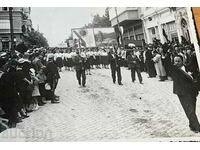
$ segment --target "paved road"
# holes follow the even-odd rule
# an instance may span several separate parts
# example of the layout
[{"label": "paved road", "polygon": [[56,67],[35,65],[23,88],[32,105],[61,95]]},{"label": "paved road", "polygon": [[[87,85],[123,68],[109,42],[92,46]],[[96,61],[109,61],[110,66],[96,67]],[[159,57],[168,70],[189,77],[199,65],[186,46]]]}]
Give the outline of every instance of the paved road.
[{"label": "paved road", "polygon": [[[98,69],[92,70],[92,75],[87,75],[87,87],[83,88],[79,87],[74,72],[65,71],[61,73],[61,78],[56,93],[60,95],[61,103],[57,104],[47,104],[31,114],[29,118],[24,120],[23,123],[18,124],[16,127],[22,131],[25,141],[141,141],[150,140],[154,141],[156,139],[171,141],[174,138],[182,139],[186,137],[190,139],[200,139],[200,134],[196,134],[190,131],[188,127],[188,122],[182,108],[176,95],[172,94],[172,81],[159,82],[157,78],[147,78],[147,74],[143,73],[144,82],[143,86],[139,84],[138,80],[134,83],[131,82],[130,71],[124,68],[122,68],[123,87],[117,84],[113,84],[110,75],[110,69]],[[197,111],[199,117],[200,115],[200,101],[197,104]]]}]

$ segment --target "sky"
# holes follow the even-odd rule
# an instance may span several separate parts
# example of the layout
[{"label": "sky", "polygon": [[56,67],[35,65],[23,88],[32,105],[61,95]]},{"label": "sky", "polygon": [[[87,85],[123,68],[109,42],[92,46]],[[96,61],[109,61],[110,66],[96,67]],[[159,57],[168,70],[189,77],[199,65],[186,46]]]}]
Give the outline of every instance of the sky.
[{"label": "sky", "polygon": [[48,40],[49,46],[57,46],[68,37],[71,33],[71,28],[79,28],[85,25],[86,24],[91,23],[93,17],[92,16],[98,13],[98,14],[103,15],[105,11],[105,7],[32,7],[31,10],[31,18],[33,26],[35,30],[39,29],[40,33],[41,31],[47,39]]}]

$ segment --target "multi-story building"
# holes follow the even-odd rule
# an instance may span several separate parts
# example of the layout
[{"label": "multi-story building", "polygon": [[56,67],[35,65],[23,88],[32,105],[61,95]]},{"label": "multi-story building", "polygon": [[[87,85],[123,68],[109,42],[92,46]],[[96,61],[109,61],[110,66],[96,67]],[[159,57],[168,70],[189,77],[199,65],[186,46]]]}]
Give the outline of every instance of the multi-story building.
[{"label": "multi-story building", "polygon": [[187,9],[184,7],[144,7],[142,8],[141,9],[141,16],[140,16],[143,21],[144,28],[146,41],[148,43],[152,43],[152,42],[154,38],[158,39],[163,43],[167,41],[167,39],[171,41],[172,40],[177,40],[181,43],[182,39],[183,36],[186,40],[190,41],[190,30],[188,20]]},{"label": "multi-story building", "polygon": [[143,26],[142,21],[140,18],[140,8],[136,7],[111,7],[110,9],[109,7],[109,12],[111,24],[114,28],[117,36],[119,39],[120,35],[120,31],[122,33],[123,43],[125,47],[129,42],[134,43],[139,46],[140,46],[141,42],[136,42],[141,40],[144,39]]},{"label": "multi-story building", "polygon": [[[32,23],[30,18],[30,14],[31,10],[30,7],[13,7],[12,13],[13,19],[13,31],[14,41],[16,45],[22,41],[24,34],[25,36],[27,32],[31,31]],[[5,50],[7,50],[11,48],[11,39],[10,28],[9,11],[9,7],[0,7],[0,51]]]}]

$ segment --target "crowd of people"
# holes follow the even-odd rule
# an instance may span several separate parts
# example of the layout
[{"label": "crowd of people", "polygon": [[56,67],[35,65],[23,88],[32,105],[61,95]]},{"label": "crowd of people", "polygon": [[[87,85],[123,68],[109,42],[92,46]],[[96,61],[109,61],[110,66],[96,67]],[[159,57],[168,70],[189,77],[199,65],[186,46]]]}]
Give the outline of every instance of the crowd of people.
[{"label": "crowd of people", "polygon": [[46,50],[42,48],[38,49],[29,50],[23,54],[16,51],[6,52],[2,53],[0,59],[0,99],[1,97],[0,104],[1,117],[1,127],[4,128],[2,124],[4,124],[5,118],[9,121],[7,123],[8,127],[16,127],[16,123],[22,122],[22,119],[29,117],[27,112],[31,112],[46,104],[46,100],[50,100],[52,104],[53,103],[59,103],[59,97],[55,95],[55,91],[59,78],[60,78],[57,66],[54,61],[53,57],[49,57],[47,62],[46,58],[45,60]]},{"label": "crowd of people", "polygon": [[[111,69],[111,74],[114,85],[115,83],[117,74],[117,81],[119,85],[123,85],[122,82],[121,67],[127,67],[130,71],[130,76],[133,83],[136,81],[135,74],[136,72],[140,83],[143,84],[143,80],[141,72],[146,72],[149,78],[158,77],[161,82],[169,79],[174,81],[174,93],[178,95],[180,101],[189,120],[191,130],[200,131],[200,127],[195,112],[197,91],[199,90],[199,70],[196,56],[193,45],[189,43],[167,42],[163,44],[158,40],[154,40],[152,44],[146,44],[144,48],[132,47],[127,50],[118,47],[98,48],[36,48],[28,51],[22,54],[16,51],[6,52],[2,53],[0,59],[0,98],[1,96],[0,105],[0,118],[8,118],[8,127],[15,127],[17,123],[22,121],[22,119],[29,117],[27,113],[38,109],[38,106],[44,106],[47,100],[49,100],[53,103],[59,103],[59,97],[54,93],[60,77],[59,72],[63,70],[63,68],[68,71],[75,71],[77,80],[79,85],[85,87],[86,85],[86,75],[91,75],[91,69]],[[177,75],[177,70],[174,66],[174,64],[179,64],[179,67],[185,66],[182,80],[186,80],[185,73],[187,77],[191,77],[194,88],[192,93],[196,93],[196,95],[190,93],[186,96],[194,98],[186,101],[183,93],[177,92],[177,85],[186,81],[181,81]],[[191,109],[186,108],[190,105]],[[193,89],[190,84],[190,90]],[[180,87],[178,86],[178,91],[180,90]],[[3,123],[5,119],[1,119]],[[181,90],[187,90],[187,88]]]}]

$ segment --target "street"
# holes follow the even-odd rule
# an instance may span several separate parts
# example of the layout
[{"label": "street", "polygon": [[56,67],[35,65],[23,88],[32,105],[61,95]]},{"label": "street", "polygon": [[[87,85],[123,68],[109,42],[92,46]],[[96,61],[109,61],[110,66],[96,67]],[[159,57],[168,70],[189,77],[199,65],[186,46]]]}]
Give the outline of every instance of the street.
[{"label": "street", "polygon": [[[61,77],[56,92],[60,97],[60,104],[51,104],[50,102],[29,115],[31,116],[17,125],[17,129],[20,129],[24,136],[25,141],[141,141],[146,139],[163,138],[167,139],[174,138],[186,138],[200,137],[200,134],[196,134],[191,131],[188,126],[188,121],[176,95],[172,94],[172,81],[159,82],[157,78],[147,78],[147,73],[142,73],[144,85],[139,84],[137,77],[135,83],[131,83],[130,71],[125,68],[122,68],[122,79],[123,87],[117,84],[113,84],[111,76],[110,69],[92,69],[92,75],[87,75],[87,80],[85,88],[79,86],[74,72],[64,71],[60,73]],[[197,114],[200,118],[200,103],[198,100],[197,105]]]}]

